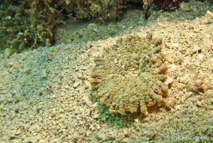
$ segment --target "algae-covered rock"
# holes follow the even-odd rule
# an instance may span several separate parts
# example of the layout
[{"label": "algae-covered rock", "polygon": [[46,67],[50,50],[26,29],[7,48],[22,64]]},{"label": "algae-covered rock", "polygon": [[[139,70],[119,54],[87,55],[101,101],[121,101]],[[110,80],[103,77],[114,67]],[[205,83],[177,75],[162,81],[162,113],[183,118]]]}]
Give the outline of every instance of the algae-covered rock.
[{"label": "algae-covered rock", "polygon": [[24,0],[20,1],[14,0],[8,1],[0,1],[0,26],[1,24],[0,33],[0,50],[4,50],[7,47],[11,48],[19,52],[27,48],[36,48],[39,46],[51,46],[54,42],[54,31],[55,27],[60,23],[64,23],[63,18],[67,17],[75,19],[86,19],[90,20],[93,19],[97,21],[103,22],[108,20],[111,21],[115,20],[119,18],[124,6],[124,0],[115,1],[113,0],[104,0],[106,1],[98,0],[50,0]]},{"label": "algae-covered rock", "polygon": [[164,63],[164,56],[161,52],[161,47],[162,39],[152,39],[152,35],[148,34],[146,38],[142,38],[136,35],[130,35],[125,38],[118,39],[117,44],[113,46],[106,49],[106,53],[101,57],[94,58],[96,65],[93,72],[92,76],[93,80],[92,79],[91,83],[96,90],[93,94],[94,97],[98,98],[101,104],[104,104],[109,107],[110,113],[119,113],[124,115],[130,113],[140,112],[145,115],[149,114],[148,113],[148,108],[156,105],[159,106],[165,103],[164,100],[168,93],[168,86],[163,83],[166,77],[166,72],[167,68]]},{"label": "algae-covered rock", "polygon": [[15,52],[10,48],[6,48],[4,52],[4,56],[7,58],[8,58]]},{"label": "algae-covered rock", "polygon": [[27,48],[36,48],[39,46],[51,46],[54,42],[55,33],[54,30],[56,26],[60,23],[65,23],[64,19],[70,18],[74,19],[84,19],[97,21],[102,23],[111,21],[115,21],[121,18],[122,13],[123,14],[124,10],[128,3],[134,3],[147,5],[147,6],[153,2],[157,7],[164,9],[172,9],[169,7],[173,6],[177,8],[180,2],[173,2],[172,0],[166,1],[165,0],[157,1],[149,0],[144,2],[143,0],[24,0],[20,1],[14,0],[10,0],[8,1],[0,1],[0,26],[1,24],[0,33],[0,50],[4,50],[8,47],[13,49],[17,52],[20,52]]}]

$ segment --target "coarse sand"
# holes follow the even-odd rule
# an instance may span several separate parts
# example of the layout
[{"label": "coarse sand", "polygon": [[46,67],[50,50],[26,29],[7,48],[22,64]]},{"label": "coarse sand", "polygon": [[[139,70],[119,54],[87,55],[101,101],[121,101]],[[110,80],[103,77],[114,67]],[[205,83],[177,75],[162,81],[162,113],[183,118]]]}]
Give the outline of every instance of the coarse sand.
[{"label": "coarse sand", "polygon": [[[206,9],[204,15],[190,20],[172,20],[171,16],[162,13],[154,22],[150,22],[145,25],[127,29],[128,32],[124,32],[117,35],[100,40],[94,41],[87,41],[84,43],[68,43],[60,44],[50,47],[44,47],[20,53],[14,54],[8,58],[0,58],[0,142],[4,143],[12,142],[37,143],[56,142],[54,143],[77,142],[121,142],[125,143],[142,142],[213,142],[213,16],[211,12]],[[143,117],[137,116],[133,119],[129,119],[119,116],[113,120],[113,116],[105,118],[103,114],[108,110],[100,111],[98,102],[91,96],[92,88],[90,83],[92,71],[95,65],[94,58],[105,53],[104,49],[115,44],[118,38],[130,34],[136,34],[142,37],[146,36],[147,32],[152,32],[154,37],[159,37],[163,38],[162,51],[165,55],[166,63],[168,67],[169,86],[170,106],[166,107],[163,106],[156,111],[150,112],[147,117]],[[97,25],[90,22],[87,26],[95,30]],[[123,121],[118,125],[119,120]]]}]

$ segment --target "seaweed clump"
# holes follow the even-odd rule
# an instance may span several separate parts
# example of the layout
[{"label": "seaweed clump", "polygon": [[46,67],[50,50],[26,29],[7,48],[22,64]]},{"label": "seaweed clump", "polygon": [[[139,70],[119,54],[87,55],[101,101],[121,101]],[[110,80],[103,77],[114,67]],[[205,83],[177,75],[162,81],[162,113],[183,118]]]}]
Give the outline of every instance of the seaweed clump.
[{"label": "seaweed clump", "polygon": [[83,19],[94,20],[103,23],[109,21],[114,21],[118,20],[121,16],[128,2],[144,4],[146,8],[149,4],[153,3],[163,9],[170,9],[170,5],[175,6],[184,0],[177,1],[169,0],[152,1],[154,0],[97,0],[23,0],[19,1],[15,0],[9,0],[5,1],[0,1],[0,42],[1,50],[8,48],[14,52],[19,52],[27,48],[36,48],[39,46],[50,46],[54,44],[54,30],[56,26],[60,23],[65,23],[64,19],[68,18],[77,19]]},{"label": "seaweed clump", "polygon": [[0,1],[0,16],[1,14],[0,23],[1,26],[0,31],[0,36],[1,50],[8,48],[12,49],[16,52],[19,52],[27,48],[36,48],[39,46],[51,46],[54,42],[54,30],[56,26],[60,23],[64,23],[64,18],[66,17],[76,19],[86,19],[91,20],[93,19],[97,21],[103,22],[108,20],[112,21],[118,19],[121,13],[124,6],[124,0],[115,1],[113,0],[102,1],[100,0],[42,0],[24,0],[20,1],[14,0],[10,0],[6,1]]},{"label": "seaweed clump", "polygon": [[1,50],[8,48],[12,49],[16,52],[19,52],[27,48],[31,48],[31,49],[35,48],[39,46],[48,46],[52,45],[54,41],[53,39],[54,37],[53,30],[57,24],[61,22],[62,13],[58,10],[55,9],[55,7],[51,7],[47,0],[25,0],[21,1],[13,0],[6,1],[2,1],[0,7],[0,13],[1,17],[0,22],[1,27],[0,30],[1,36],[0,40],[1,44]]},{"label": "seaweed clump", "polygon": [[144,116],[148,114],[148,110],[152,107],[163,105],[165,102],[164,97],[168,96],[168,86],[163,83],[166,78],[167,67],[164,63],[164,56],[161,51],[161,47],[162,39],[158,38],[153,39],[151,34],[147,34],[146,39],[136,35],[130,35],[125,38],[118,39],[117,44],[112,46],[108,48],[103,56],[97,57],[94,59],[96,64],[93,71],[92,75],[92,79],[91,83],[96,90],[93,94],[94,97],[98,98],[100,103],[106,105],[109,109],[109,113],[119,113],[123,115],[141,112]]}]

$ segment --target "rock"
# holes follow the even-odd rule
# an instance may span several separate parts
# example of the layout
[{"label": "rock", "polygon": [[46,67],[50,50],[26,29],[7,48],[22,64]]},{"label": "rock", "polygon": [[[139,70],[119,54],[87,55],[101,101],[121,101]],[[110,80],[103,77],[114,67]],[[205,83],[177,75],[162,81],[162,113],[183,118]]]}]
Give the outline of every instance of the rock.
[{"label": "rock", "polygon": [[209,118],[208,120],[207,118],[207,123],[212,126],[213,124],[213,119]]},{"label": "rock", "polygon": [[191,49],[192,49],[193,52],[199,52],[197,51],[201,49],[202,48],[196,45],[192,45]]},{"label": "rock", "polygon": [[78,132],[76,132],[72,135],[72,139],[75,141],[77,141],[80,137]]},{"label": "rock", "polygon": [[75,82],[73,85],[74,88],[76,88],[81,84],[79,82]]},{"label": "rock", "polygon": [[202,107],[202,105],[201,101],[197,101],[197,105],[198,107]]},{"label": "rock", "polygon": [[47,76],[46,69],[43,69],[42,72],[41,76],[43,77],[41,78],[46,78]]},{"label": "rock", "polygon": [[130,142],[129,138],[124,138],[122,141],[122,143],[129,143]]},{"label": "rock", "polygon": [[6,48],[4,52],[5,57],[8,58],[15,52],[11,49],[13,48]]},{"label": "rock", "polygon": [[91,83],[89,81],[85,81],[85,89],[90,89],[91,87]]},{"label": "rock", "polygon": [[93,103],[92,102],[89,98],[88,95],[84,95],[83,98],[83,99],[89,107],[93,107]]},{"label": "rock", "polygon": [[106,136],[102,133],[98,133],[95,135],[96,139],[101,140],[105,140]]},{"label": "rock", "polygon": [[204,56],[205,55],[199,54],[198,57],[200,60],[203,60]]},{"label": "rock", "polygon": [[167,85],[173,82],[173,78],[168,76],[167,77],[167,78],[164,83]]},{"label": "rock", "polygon": [[166,103],[166,107],[170,108],[169,109],[173,108],[176,104],[177,103],[177,99],[173,97],[170,97],[168,101]]}]

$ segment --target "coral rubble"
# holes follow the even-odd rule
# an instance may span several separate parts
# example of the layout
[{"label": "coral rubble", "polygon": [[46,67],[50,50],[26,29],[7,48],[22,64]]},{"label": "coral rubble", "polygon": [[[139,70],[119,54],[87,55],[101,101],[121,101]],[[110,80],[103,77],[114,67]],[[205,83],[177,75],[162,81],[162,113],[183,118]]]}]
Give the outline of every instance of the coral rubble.
[{"label": "coral rubble", "polygon": [[167,67],[164,63],[164,56],[161,51],[162,38],[152,38],[152,34],[147,34],[146,39],[136,35],[130,35],[125,38],[118,39],[117,44],[104,50],[107,52],[103,55],[94,59],[96,64],[93,71],[91,84],[96,90],[93,94],[94,97],[98,98],[101,104],[104,104],[109,107],[110,113],[119,113],[124,115],[130,113],[134,113],[139,111],[143,114],[147,116],[149,107],[152,107],[156,105],[159,106],[165,103],[164,97],[168,96],[168,86],[163,82],[166,78],[166,73]]}]

